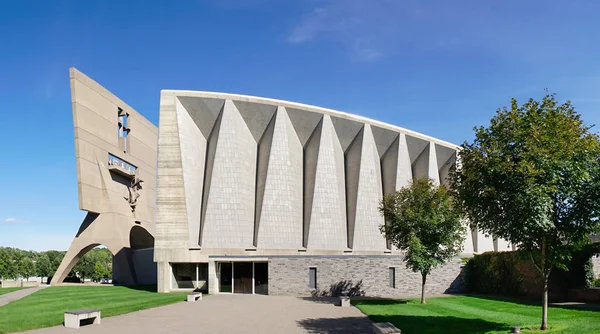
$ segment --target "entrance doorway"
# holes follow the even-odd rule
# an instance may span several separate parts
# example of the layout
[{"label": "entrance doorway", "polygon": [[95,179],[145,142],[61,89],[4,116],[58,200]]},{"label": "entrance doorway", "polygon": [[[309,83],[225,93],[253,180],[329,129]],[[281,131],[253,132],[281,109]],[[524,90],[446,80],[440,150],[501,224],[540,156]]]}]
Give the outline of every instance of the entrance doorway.
[{"label": "entrance doorway", "polygon": [[217,262],[219,281],[219,293],[260,294],[268,294],[268,262]]},{"label": "entrance doorway", "polygon": [[219,284],[219,291],[222,293],[233,293],[233,283],[232,279],[233,267],[231,262],[223,262],[219,264],[220,271]]},{"label": "entrance doorway", "polygon": [[234,262],[234,293],[253,294],[253,262]]}]

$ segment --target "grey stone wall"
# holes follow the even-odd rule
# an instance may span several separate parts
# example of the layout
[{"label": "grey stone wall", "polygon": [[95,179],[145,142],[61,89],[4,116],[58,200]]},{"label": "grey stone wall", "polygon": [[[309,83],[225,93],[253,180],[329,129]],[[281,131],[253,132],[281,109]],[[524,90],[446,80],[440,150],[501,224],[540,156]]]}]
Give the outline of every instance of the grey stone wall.
[{"label": "grey stone wall", "polygon": [[[276,295],[321,296],[335,295],[342,291],[367,296],[390,297],[403,297],[420,296],[421,276],[406,268],[405,263],[400,256],[296,256],[292,257],[275,257],[269,258],[269,294]],[[462,291],[461,269],[462,264],[459,258],[455,258],[443,266],[434,270],[427,278],[426,290],[427,294],[433,295],[452,292],[457,293]],[[309,288],[309,267],[317,267],[317,291]],[[389,267],[395,267],[395,288],[389,287]]]}]

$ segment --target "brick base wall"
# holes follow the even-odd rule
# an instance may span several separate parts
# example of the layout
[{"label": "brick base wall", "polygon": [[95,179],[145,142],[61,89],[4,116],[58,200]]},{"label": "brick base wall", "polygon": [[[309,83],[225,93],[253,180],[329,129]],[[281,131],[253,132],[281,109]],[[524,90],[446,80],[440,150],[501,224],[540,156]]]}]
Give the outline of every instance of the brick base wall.
[{"label": "brick base wall", "polygon": [[[355,295],[385,297],[415,297],[420,296],[421,282],[421,275],[406,268],[405,263],[401,257],[393,256],[297,256],[293,257],[275,257],[269,258],[269,294],[276,295],[317,296],[326,296],[337,295],[341,292],[348,293]],[[462,263],[459,258],[455,258],[444,265],[435,269],[427,278],[426,293],[430,295],[437,295],[445,293],[456,293],[464,291],[461,276]],[[317,267],[317,290],[309,288],[309,267]],[[395,289],[389,286],[389,267],[395,267]]]}]

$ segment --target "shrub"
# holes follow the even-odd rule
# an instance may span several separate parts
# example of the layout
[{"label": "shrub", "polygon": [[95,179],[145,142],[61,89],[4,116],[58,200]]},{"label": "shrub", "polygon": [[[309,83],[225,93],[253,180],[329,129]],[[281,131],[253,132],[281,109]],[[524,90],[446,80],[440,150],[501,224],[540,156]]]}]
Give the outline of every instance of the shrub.
[{"label": "shrub", "polygon": [[523,283],[523,274],[517,269],[519,260],[517,257],[517,252],[486,252],[475,256],[468,261],[465,269],[466,285],[467,291],[472,293],[491,294],[518,295],[525,293],[525,287]]}]

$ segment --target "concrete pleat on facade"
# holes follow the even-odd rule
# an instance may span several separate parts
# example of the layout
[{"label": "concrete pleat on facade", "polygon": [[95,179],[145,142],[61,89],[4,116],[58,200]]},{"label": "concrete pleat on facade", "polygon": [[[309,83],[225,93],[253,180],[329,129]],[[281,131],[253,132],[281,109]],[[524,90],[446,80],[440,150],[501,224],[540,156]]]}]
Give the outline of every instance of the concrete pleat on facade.
[{"label": "concrete pleat on facade", "polygon": [[[223,108],[224,100],[207,98],[203,99],[187,97],[176,97],[176,102],[180,142],[184,186],[186,195],[186,202],[189,236],[189,247],[194,248],[199,246],[201,242],[201,226],[203,210],[203,195],[207,165],[208,140]],[[209,159],[211,171],[213,160]]]},{"label": "concrete pleat on facade", "polygon": [[273,139],[275,123],[275,118],[276,106],[240,101],[234,101],[234,103],[240,113],[252,135],[257,146],[257,159],[255,162],[256,173],[255,196],[254,225],[253,230],[252,245],[256,247],[262,209],[265,192],[265,182],[267,178],[269,164],[271,160],[270,155],[273,144]]},{"label": "concrete pleat on facade", "polygon": [[366,124],[358,134],[346,152],[346,182],[348,213],[348,233],[349,247],[354,250],[386,250],[386,239],[379,230],[384,221],[378,210],[379,204],[383,196],[380,159],[370,125]]},{"label": "concrete pleat on facade", "polygon": [[177,98],[176,107],[181,155],[181,160],[187,212],[189,247],[197,247],[199,243],[199,238],[200,222],[202,202],[202,194],[204,182],[205,161],[207,146],[207,139],[193,120],[190,114]]},{"label": "concrete pleat on facade", "polygon": [[449,172],[452,167],[456,161],[456,150],[450,149],[437,144],[435,144],[436,162],[437,160],[439,171],[439,180],[440,184],[448,186],[449,182],[448,178],[449,176]]},{"label": "concrete pleat on facade", "polygon": [[399,134],[382,157],[382,168],[383,188],[384,194],[391,194],[403,187],[408,186],[412,179],[412,169],[405,134]]},{"label": "concrete pleat on facade", "polygon": [[201,246],[211,248],[245,248],[253,246],[256,165],[257,147],[253,134],[248,128],[240,113],[232,101],[226,100],[218,124],[218,130],[216,124],[213,134],[217,136],[214,151],[214,157],[211,157],[213,137],[209,141],[209,159],[212,158],[212,170],[210,175],[210,185],[206,184],[205,197],[205,213],[203,219]]},{"label": "concrete pleat on facade", "polygon": [[303,150],[303,148],[284,107],[279,107],[275,116],[271,121],[259,145],[257,181],[257,197],[255,231],[255,247],[279,249],[300,249],[302,245],[303,226],[302,215]]},{"label": "concrete pleat on facade", "polygon": [[305,151],[305,172],[306,191],[305,196],[310,199],[305,202],[305,229],[308,225],[307,237],[304,241],[306,248],[315,249],[321,249],[342,250],[347,248],[346,208],[344,166],[344,154],[329,115],[324,115],[322,121],[308,141]]}]

